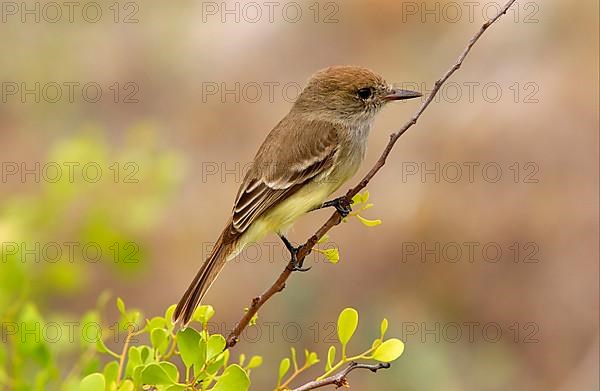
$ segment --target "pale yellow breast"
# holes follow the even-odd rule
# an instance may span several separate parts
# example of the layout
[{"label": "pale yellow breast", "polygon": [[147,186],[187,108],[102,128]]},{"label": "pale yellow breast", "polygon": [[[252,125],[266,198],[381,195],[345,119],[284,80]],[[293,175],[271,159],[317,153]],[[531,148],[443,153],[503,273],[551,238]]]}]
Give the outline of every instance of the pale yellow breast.
[{"label": "pale yellow breast", "polygon": [[311,182],[299,190],[287,199],[283,201],[264,215],[260,217],[249,226],[247,231],[240,239],[239,248],[238,252],[242,250],[247,244],[257,242],[261,240],[268,234],[273,232],[280,233],[285,233],[294,222],[301,216],[320,205],[327,200],[331,193],[335,191],[337,187],[333,182],[327,183],[323,183]]},{"label": "pale yellow breast", "polygon": [[361,142],[340,150],[337,157],[337,163],[329,170],[308,183],[295,193],[283,201],[252,223],[240,239],[236,251],[228,258],[231,259],[241,252],[246,245],[260,241],[268,234],[273,232],[285,234],[290,227],[299,217],[323,204],[343,184],[356,173],[364,155],[364,146]]}]

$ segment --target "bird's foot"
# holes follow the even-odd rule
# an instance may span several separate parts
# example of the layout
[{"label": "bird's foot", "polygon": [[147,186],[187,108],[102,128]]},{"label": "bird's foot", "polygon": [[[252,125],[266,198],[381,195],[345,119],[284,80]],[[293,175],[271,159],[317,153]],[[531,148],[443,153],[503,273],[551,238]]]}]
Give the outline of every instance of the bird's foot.
[{"label": "bird's foot", "polygon": [[300,247],[295,247],[291,250],[290,251],[291,255],[291,259],[290,264],[288,267],[288,270],[293,271],[304,272],[308,271],[312,268],[310,267],[303,268],[303,261],[305,260],[300,261],[298,260],[297,255],[298,251],[300,250],[302,246],[298,246]]},{"label": "bird's foot", "polygon": [[334,207],[340,215],[343,218],[347,217],[352,210],[351,203],[352,205],[352,200],[348,199],[346,196],[342,196],[335,199],[323,203],[322,208],[329,207]]},{"label": "bird's foot", "polygon": [[294,247],[285,236],[281,235],[280,236],[286,247],[290,253],[291,257],[289,264],[287,268],[290,271],[296,271],[305,272],[311,269],[310,267],[303,268],[304,258],[300,261],[297,256],[298,253],[303,246]]}]

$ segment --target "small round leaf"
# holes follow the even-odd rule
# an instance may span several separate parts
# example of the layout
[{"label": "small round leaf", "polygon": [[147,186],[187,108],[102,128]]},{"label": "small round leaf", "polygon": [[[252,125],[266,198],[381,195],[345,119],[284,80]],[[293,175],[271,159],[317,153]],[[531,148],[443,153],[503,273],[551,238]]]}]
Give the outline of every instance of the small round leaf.
[{"label": "small round leaf", "polygon": [[290,359],[288,358],[284,358],[280,363],[278,377],[278,384],[280,384],[282,380],[285,376],[289,370],[290,366]]},{"label": "small round leaf", "polygon": [[248,391],[250,384],[250,380],[247,374],[241,367],[236,364],[233,364],[227,367],[223,373],[218,379],[212,391]]},{"label": "small round leaf", "polygon": [[404,344],[400,339],[393,338],[383,342],[381,345],[379,345],[373,354],[372,358],[378,361],[385,362],[390,362],[395,360],[403,353],[404,349]]},{"label": "small round leaf", "polygon": [[262,365],[263,359],[261,356],[253,356],[250,360],[247,367],[250,369],[258,367],[261,365]]},{"label": "small round leaf", "polygon": [[79,385],[79,391],[105,391],[105,380],[103,375],[99,373],[92,373],[82,379]]},{"label": "small round leaf", "polygon": [[357,327],[358,323],[358,313],[355,309],[351,308],[345,308],[340,314],[338,318],[337,327],[338,338],[342,345],[346,345],[353,335]]}]

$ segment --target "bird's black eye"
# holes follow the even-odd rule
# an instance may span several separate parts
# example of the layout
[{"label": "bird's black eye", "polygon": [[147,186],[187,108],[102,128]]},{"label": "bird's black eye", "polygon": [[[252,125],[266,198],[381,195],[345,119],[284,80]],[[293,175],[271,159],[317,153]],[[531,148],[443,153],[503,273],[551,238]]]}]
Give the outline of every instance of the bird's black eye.
[{"label": "bird's black eye", "polygon": [[371,87],[366,87],[358,90],[357,93],[358,97],[363,100],[366,100],[372,97],[374,91],[373,90]]}]

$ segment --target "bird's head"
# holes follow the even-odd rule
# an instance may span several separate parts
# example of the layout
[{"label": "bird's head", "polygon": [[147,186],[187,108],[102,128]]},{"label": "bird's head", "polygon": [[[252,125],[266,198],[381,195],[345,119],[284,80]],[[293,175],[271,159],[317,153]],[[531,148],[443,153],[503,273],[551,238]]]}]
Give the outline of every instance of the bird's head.
[{"label": "bird's head", "polygon": [[294,104],[293,110],[299,111],[305,114],[317,116],[321,119],[344,122],[371,121],[377,112],[389,102],[420,97],[422,94],[412,91],[395,88],[384,80],[381,76],[366,68],[355,66],[334,66],[319,71],[312,76]]}]

